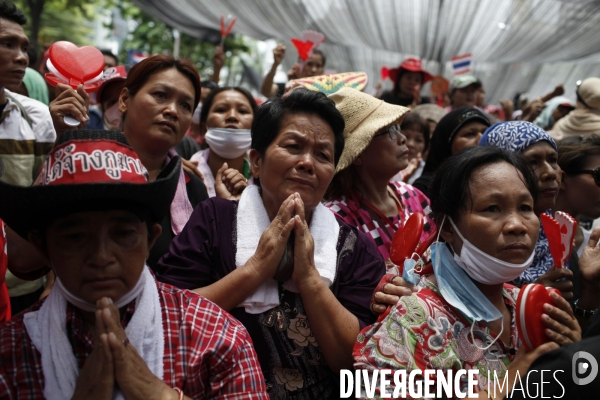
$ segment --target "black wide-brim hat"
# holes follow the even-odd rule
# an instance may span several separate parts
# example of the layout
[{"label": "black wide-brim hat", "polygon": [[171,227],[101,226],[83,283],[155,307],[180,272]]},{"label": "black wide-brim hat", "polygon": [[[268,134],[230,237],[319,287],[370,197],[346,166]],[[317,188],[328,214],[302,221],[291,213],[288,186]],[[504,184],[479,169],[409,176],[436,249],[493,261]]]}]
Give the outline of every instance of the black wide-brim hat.
[{"label": "black wide-brim hat", "polygon": [[155,181],[148,183],[148,174],[137,155],[129,146],[123,134],[118,131],[77,130],[63,133],[45,163],[42,172],[42,185],[23,187],[0,182],[0,217],[7,225],[21,236],[28,240],[28,233],[57,217],[76,212],[124,209],[149,218],[151,222],[161,222],[168,213],[177,188],[181,166],[180,157],[173,157],[163,169]]}]

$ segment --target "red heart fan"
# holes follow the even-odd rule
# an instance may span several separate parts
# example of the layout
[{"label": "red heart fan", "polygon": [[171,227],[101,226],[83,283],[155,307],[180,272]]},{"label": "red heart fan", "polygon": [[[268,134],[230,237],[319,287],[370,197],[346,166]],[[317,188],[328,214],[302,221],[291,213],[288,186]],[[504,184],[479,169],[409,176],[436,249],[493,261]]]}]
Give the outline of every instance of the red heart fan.
[{"label": "red heart fan", "polygon": [[384,80],[389,79],[390,77],[390,75],[388,67],[383,66],[380,71],[381,79]]},{"label": "red heart fan", "polygon": [[409,217],[404,226],[397,230],[393,238],[390,248],[390,260],[399,267],[401,273],[403,269],[404,261],[412,256],[418,244],[423,231],[424,221],[423,214],[416,212]]},{"label": "red heart fan", "polygon": [[291,41],[294,45],[296,48],[298,52],[299,58],[304,61],[308,60],[310,57],[314,44],[312,41],[303,41],[299,39],[295,38],[292,38]]},{"label": "red heart fan", "polygon": [[572,252],[573,242],[576,232],[577,223],[569,214],[562,212],[556,212],[556,219],[546,214],[542,214],[540,218],[542,223],[543,228],[548,240],[550,253],[554,261],[554,266],[559,267],[565,266],[567,261],[570,257]]},{"label": "red heart fan", "polygon": [[98,90],[104,66],[104,56],[99,50],[93,47],[86,46],[79,48],[75,44],[65,41],[59,41],[52,44],[48,51],[49,57],[47,61],[47,66],[50,71],[45,76],[47,82],[54,86],[60,83],[65,83],[76,89],[78,85],[83,84],[86,92],[90,93]]},{"label": "red heart fan", "polygon": [[561,239],[561,247],[563,250],[563,255],[562,264],[571,257],[576,229],[578,224],[576,220],[571,216],[567,213],[561,211],[555,212],[555,219],[558,223],[560,227]]},{"label": "red heart fan", "polygon": [[520,292],[517,299],[516,310],[516,323],[519,337],[529,352],[548,341],[545,331],[545,327],[542,322],[543,305],[547,303],[552,305],[556,305],[550,296],[551,291],[560,295],[560,293],[556,288],[547,288],[539,284],[527,284],[521,288]]},{"label": "red heart fan", "polygon": [[542,214],[540,217],[544,232],[548,240],[550,254],[552,255],[554,262],[554,266],[558,267],[562,267],[561,259],[562,261],[563,252],[561,240],[560,227],[559,223],[555,219],[550,216],[546,214]]}]

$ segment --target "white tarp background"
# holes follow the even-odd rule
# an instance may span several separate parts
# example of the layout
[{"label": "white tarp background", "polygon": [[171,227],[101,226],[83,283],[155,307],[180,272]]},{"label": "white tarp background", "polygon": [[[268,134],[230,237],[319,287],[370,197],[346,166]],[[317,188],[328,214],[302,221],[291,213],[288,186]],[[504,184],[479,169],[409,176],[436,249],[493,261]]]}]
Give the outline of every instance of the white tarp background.
[{"label": "white tarp background", "polygon": [[219,16],[231,14],[238,19],[233,31],[261,40],[272,38],[285,43],[287,48],[285,64],[289,66],[296,60],[297,54],[289,40],[300,35],[303,30],[312,29],[324,33],[327,41],[321,48],[327,56],[327,68],[339,71],[364,71],[368,73],[371,87],[380,80],[381,66],[396,67],[406,56],[422,57],[428,70],[434,74],[441,73],[449,79],[452,75],[449,61],[451,57],[469,52],[473,54],[473,71],[484,83],[489,104],[503,98],[512,98],[517,91],[529,92],[530,98],[550,92],[557,83],[564,83],[567,97],[574,99],[575,81],[591,76],[600,76],[600,0],[133,0],[137,5],[147,13],[194,37],[201,27],[219,28]]}]

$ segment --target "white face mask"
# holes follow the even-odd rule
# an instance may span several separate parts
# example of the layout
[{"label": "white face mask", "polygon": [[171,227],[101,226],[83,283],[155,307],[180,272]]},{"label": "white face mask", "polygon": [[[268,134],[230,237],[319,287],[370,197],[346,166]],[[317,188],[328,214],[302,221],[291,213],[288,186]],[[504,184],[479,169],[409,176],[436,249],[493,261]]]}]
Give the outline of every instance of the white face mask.
[{"label": "white face mask", "polygon": [[454,259],[465,271],[471,278],[478,282],[489,285],[494,285],[509,282],[516,278],[532,264],[535,252],[533,251],[528,259],[523,264],[515,264],[503,261],[491,256],[479,249],[467,240],[462,235],[451,218],[449,219],[454,229],[463,242],[463,245],[459,256],[454,250]]},{"label": "white face mask", "polygon": [[[62,293],[63,297],[70,303],[84,311],[93,312],[97,310],[96,304],[92,304],[70,292],[62,283],[59,277],[56,275],[55,284],[52,290],[56,290]],[[128,304],[139,296],[144,288],[145,285],[146,275],[142,272],[135,286],[130,291],[126,293],[117,301],[113,300],[118,309]],[[53,269],[54,269],[52,262],[50,262]]]},{"label": "white face mask", "polygon": [[120,130],[122,119],[122,114],[118,107],[119,103],[117,102],[107,109],[105,111],[103,116],[104,120],[104,123],[108,129],[115,129]]},{"label": "white face mask", "polygon": [[211,150],[221,157],[227,159],[234,159],[241,156],[250,148],[251,142],[251,135],[249,129],[210,128],[209,128],[205,136],[206,141]]}]

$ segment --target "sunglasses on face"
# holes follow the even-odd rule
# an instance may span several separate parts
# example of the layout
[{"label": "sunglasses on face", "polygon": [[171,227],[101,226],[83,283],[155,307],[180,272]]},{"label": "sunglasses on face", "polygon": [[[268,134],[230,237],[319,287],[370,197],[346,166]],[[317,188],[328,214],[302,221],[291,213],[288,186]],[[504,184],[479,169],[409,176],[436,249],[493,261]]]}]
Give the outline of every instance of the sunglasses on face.
[{"label": "sunglasses on face", "polygon": [[392,125],[387,128],[384,130],[376,134],[374,137],[383,136],[381,135],[389,134],[390,139],[393,141],[397,141],[398,138],[401,133],[401,129],[399,124],[395,124],[397,125]]},{"label": "sunglasses on face", "polygon": [[571,175],[582,174],[590,174],[592,175],[597,186],[600,186],[600,167],[596,167],[595,169],[591,170],[580,170],[566,171],[566,173]]}]

